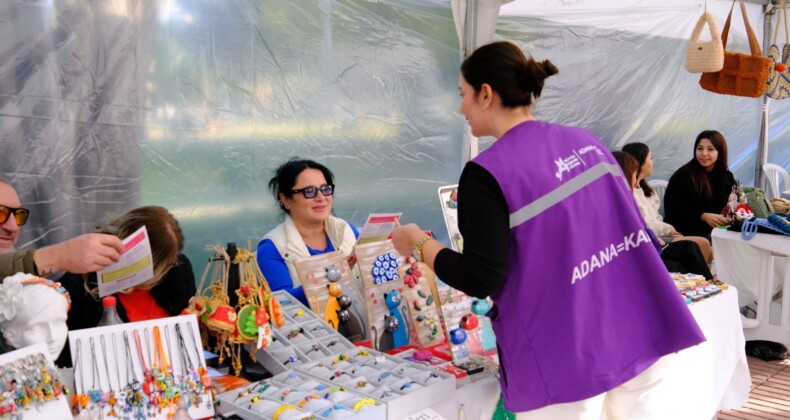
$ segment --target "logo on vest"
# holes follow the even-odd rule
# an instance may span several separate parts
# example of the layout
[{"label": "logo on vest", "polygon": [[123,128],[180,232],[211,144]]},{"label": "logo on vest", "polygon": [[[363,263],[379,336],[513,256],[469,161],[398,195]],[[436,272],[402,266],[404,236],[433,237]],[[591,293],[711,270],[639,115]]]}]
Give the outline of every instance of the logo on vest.
[{"label": "logo on vest", "polygon": [[555,176],[561,181],[562,181],[564,171],[565,172],[570,172],[570,170],[582,164],[579,158],[575,154],[564,158],[559,158],[554,162],[557,166],[557,172],[555,172]]},{"label": "logo on vest", "polygon": [[594,152],[603,157],[603,154],[599,147],[595,145],[589,145],[577,150],[574,150],[572,155],[564,158],[559,158],[554,162],[557,166],[557,172],[554,173],[558,180],[563,181],[563,173],[569,172],[574,168],[587,163],[580,157],[583,155],[592,152]]},{"label": "logo on vest", "polygon": [[645,243],[649,243],[650,240],[645,230],[641,229],[628,235],[624,236],[623,241],[618,243],[612,243],[606,246],[598,252],[591,255],[589,259],[583,261],[574,268],[571,282],[573,285],[577,281],[583,279],[597,269],[601,268],[615,259],[622,253],[627,252]]}]

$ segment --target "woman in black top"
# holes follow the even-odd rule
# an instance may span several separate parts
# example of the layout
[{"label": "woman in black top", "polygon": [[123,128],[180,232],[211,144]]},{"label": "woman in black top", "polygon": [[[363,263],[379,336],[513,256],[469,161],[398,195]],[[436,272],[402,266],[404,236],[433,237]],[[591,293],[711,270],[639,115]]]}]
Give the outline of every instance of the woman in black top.
[{"label": "woman in black top", "polygon": [[674,173],[670,179],[664,196],[665,220],[685,235],[711,237],[711,229],[729,224],[729,220],[721,214],[736,183],[734,176],[729,170],[727,144],[723,135],[717,131],[707,129],[697,136],[694,147],[694,157]]}]

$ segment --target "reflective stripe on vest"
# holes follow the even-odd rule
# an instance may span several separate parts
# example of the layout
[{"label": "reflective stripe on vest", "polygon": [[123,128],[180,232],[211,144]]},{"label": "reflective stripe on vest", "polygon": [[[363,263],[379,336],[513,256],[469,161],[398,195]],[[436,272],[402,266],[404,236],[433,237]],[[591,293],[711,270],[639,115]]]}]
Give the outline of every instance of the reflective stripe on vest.
[{"label": "reflective stripe on vest", "polygon": [[624,179],[619,165],[600,162],[562,185],[510,214],[509,220],[511,229],[515,228],[535,217],[544,211],[564,200],[571,195],[605,175],[610,174]]}]

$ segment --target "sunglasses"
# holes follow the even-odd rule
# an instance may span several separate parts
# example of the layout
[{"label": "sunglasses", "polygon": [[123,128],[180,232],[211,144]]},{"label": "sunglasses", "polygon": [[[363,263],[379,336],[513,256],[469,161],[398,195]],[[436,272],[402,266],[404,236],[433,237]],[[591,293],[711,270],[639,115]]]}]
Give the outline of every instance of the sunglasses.
[{"label": "sunglasses", "polygon": [[29,210],[24,208],[13,208],[5,206],[0,205],[0,224],[6,223],[12,213],[13,213],[15,219],[18,226],[23,226],[27,221],[29,214]]},{"label": "sunglasses", "polygon": [[305,198],[310,199],[315,198],[320,190],[323,196],[327,197],[332,195],[334,191],[334,184],[324,184],[319,187],[311,186],[299,189],[295,189],[290,192],[295,193],[302,193]]}]

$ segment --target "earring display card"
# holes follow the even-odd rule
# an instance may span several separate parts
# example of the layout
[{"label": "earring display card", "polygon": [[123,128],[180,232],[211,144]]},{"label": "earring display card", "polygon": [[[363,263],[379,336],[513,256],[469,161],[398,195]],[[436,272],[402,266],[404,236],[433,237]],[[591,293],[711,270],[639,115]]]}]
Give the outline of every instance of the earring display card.
[{"label": "earring display card", "polygon": [[411,323],[414,327],[414,340],[419,347],[430,347],[443,341],[445,337],[439,313],[439,301],[436,290],[436,280],[435,275],[426,264],[416,262],[413,258],[409,258],[407,262],[399,267],[399,273],[405,284],[403,292],[404,300],[410,304],[406,305]]},{"label": "earring display card", "polygon": [[364,314],[364,303],[359,288],[352,281],[352,273],[345,255],[340,250],[297,260],[295,265],[309,304],[313,312],[317,314],[328,324],[352,341],[360,341],[366,337],[367,329],[367,318]]},{"label": "earring display card", "polygon": [[138,419],[169,419],[181,405],[186,408],[191,418],[205,418],[214,416],[214,409],[197,320],[194,315],[181,316],[80,330],[69,332],[69,341],[74,369],[75,395],[81,408],[107,418],[115,416],[129,416]]},{"label": "earring display card", "polygon": [[[485,315],[492,302],[488,300],[475,299],[451,287],[440,280],[436,281],[439,297],[440,308],[445,329],[454,361],[463,361],[472,355],[496,351],[496,341],[490,321]],[[463,239],[458,228],[458,185],[449,185],[438,188],[438,193],[445,222],[451,242],[451,247],[458,252],[463,252]]]},{"label": "earring display card", "polygon": [[69,396],[64,388],[68,381],[60,378],[60,372],[53,363],[47,347],[43,342],[26,347],[0,355],[0,371],[2,395],[0,402],[0,413],[2,418],[8,418],[33,419],[68,419],[73,418],[69,409]]},{"label": "earring display card", "polygon": [[364,289],[363,295],[365,300],[369,327],[371,331],[371,339],[375,348],[382,351],[386,351],[409,344],[411,340],[411,319],[408,315],[407,302],[403,299],[404,287],[403,279],[398,271],[400,266],[404,264],[405,258],[397,253],[389,240],[355,246],[355,251]]}]

